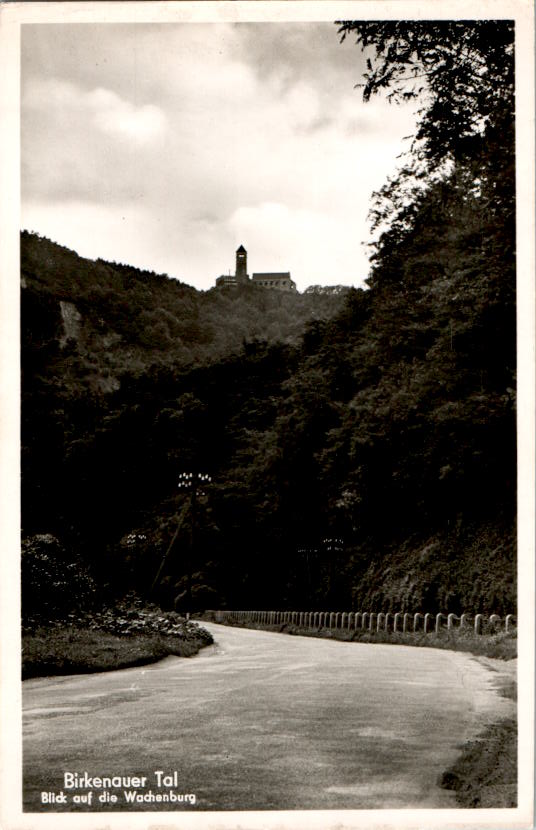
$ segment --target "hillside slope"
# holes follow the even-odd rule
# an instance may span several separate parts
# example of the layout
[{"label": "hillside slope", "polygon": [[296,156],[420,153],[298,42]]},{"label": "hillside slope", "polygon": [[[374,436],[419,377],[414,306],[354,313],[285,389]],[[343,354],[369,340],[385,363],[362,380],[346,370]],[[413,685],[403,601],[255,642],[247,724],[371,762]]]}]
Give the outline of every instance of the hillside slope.
[{"label": "hillside slope", "polygon": [[258,341],[297,343],[307,322],[312,319],[328,319],[341,308],[347,289],[335,293],[283,294],[250,285],[236,289],[199,291],[174,279],[121,264],[84,259],[68,249],[35,234],[23,232],[21,236],[21,265],[23,340],[29,348],[42,337],[58,343],[57,368],[68,386],[82,384],[96,392],[107,392],[118,388],[122,373],[136,374],[158,366],[197,366],[241,350],[244,342]]},{"label": "hillside slope", "polygon": [[[428,253],[434,268],[416,269],[415,238],[406,241],[403,282],[348,293],[331,319],[305,321],[275,314],[282,297],[267,294],[206,295],[153,277],[156,288],[147,291],[138,272],[132,290],[125,288],[125,273],[104,263],[89,264],[51,244],[30,239],[31,258],[24,256],[23,425],[22,486],[24,535],[49,533],[61,540],[67,557],[82,554],[99,586],[117,594],[131,588],[147,595],[172,539],[156,594],[168,606],[176,596],[194,607],[236,606],[350,607],[376,610],[513,612],[515,608],[515,404],[512,341],[513,320],[507,272],[490,259],[467,270],[474,255],[464,230],[455,230],[442,213],[435,218],[437,244],[452,264],[448,279],[436,271],[436,252]],[[271,310],[265,332],[286,330],[287,343],[252,339],[226,355],[224,334],[208,343],[202,332],[206,301],[210,309],[234,306],[237,327],[258,314],[259,302]],[[154,302],[162,303],[165,290],[184,334],[191,325],[189,347],[198,362],[180,360],[180,346],[144,347],[134,324]],[[199,495],[194,516],[187,494],[177,488],[180,471],[210,472],[212,483]],[[109,301],[88,303],[96,276]],[[456,321],[451,317],[452,296],[456,296]],[[52,255],[42,264],[39,251]]]}]

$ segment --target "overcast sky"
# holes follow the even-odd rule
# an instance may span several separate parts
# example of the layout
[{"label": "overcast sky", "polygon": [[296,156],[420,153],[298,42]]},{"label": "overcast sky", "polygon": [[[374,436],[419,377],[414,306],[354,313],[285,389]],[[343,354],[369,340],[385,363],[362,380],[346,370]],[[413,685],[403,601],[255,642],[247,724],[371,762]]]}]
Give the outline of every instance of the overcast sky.
[{"label": "overcast sky", "polygon": [[22,26],[22,225],[89,257],[120,261],[171,275],[204,290],[211,287],[219,274],[234,270],[234,252],[241,243],[248,249],[248,271],[290,270],[301,291],[310,284],[361,284],[368,274],[367,249],[361,244],[369,239],[368,212],[371,195],[396,168],[398,156],[414,126],[413,108],[394,107],[379,98],[365,105],[354,85],[360,81],[364,58],[351,40],[341,44],[332,23],[250,23],[228,24],[187,23],[179,24],[43,24]]}]

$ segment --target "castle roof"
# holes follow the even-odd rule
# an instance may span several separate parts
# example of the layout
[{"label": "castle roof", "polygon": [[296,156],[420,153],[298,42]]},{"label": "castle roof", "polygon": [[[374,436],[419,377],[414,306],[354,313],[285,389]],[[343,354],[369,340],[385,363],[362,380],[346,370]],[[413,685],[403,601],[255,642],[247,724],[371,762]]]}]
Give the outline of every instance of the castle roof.
[{"label": "castle roof", "polygon": [[243,245],[240,245],[236,252],[242,252],[246,253],[246,250]]}]

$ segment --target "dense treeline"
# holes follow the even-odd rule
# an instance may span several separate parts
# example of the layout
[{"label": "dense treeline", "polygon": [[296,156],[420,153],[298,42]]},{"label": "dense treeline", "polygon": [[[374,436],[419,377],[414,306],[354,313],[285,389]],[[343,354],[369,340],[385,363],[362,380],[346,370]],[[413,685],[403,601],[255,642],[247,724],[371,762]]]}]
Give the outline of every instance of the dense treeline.
[{"label": "dense treeline", "polygon": [[[160,345],[161,326],[147,319],[140,334],[140,316],[154,308],[147,300],[155,277],[99,262],[88,268],[83,284],[59,265],[46,268],[39,250],[51,251],[50,243],[23,236],[23,274],[29,294],[23,305],[23,516],[26,533],[49,532],[86,557],[98,582],[118,592],[131,587],[147,592],[167,550],[161,581],[155,589],[162,601],[214,606],[366,607],[373,610],[512,611],[515,605],[515,259],[513,147],[513,32],[509,22],[467,24],[343,23],[340,29],[370,51],[364,97],[386,86],[399,97],[422,94],[410,79],[427,85],[427,101],[412,148],[399,174],[377,195],[372,216],[377,232],[368,287],[342,297],[272,298],[271,292],[206,296],[207,305],[220,303],[210,328],[200,304],[178,332],[163,314],[168,345]],[[74,303],[83,318],[93,314],[107,348],[91,352],[89,335],[63,344],[58,298]],[[213,479],[192,504],[176,484],[181,471],[207,472]],[[232,316],[239,330],[241,316],[253,322],[239,351],[213,332]],[[107,361],[115,382],[102,392],[87,369],[88,354],[101,373]],[[177,319],[170,286],[162,309]],[[259,326],[259,301],[272,328]],[[192,304],[192,288],[177,287]],[[106,287],[99,269],[106,269],[111,288]]]},{"label": "dense treeline", "polygon": [[37,354],[42,354],[43,338],[52,349],[54,340],[62,349],[47,353],[49,375],[51,360],[58,356],[62,384],[72,392],[80,392],[88,388],[96,392],[118,389],[120,376],[126,372],[138,374],[163,366],[194,366],[211,362],[240,349],[243,343],[256,339],[297,343],[308,320],[324,319],[339,311],[345,293],[311,293],[283,295],[276,291],[266,291],[252,285],[233,289],[201,291],[168,277],[121,264],[83,258],[66,248],[38,235],[23,231],[21,238],[21,259],[23,338],[26,357],[34,344],[38,345]]}]

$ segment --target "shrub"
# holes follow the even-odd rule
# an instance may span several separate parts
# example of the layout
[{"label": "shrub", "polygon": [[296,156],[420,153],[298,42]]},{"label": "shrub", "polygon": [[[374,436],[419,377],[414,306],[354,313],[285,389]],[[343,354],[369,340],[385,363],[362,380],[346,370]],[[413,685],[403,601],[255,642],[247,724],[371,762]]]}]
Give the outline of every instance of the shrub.
[{"label": "shrub", "polygon": [[23,622],[33,618],[57,619],[75,609],[91,605],[96,595],[96,587],[86,565],[80,557],[67,552],[56,537],[50,534],[37,534],[22,541],[21,565],[22,610]]}]

